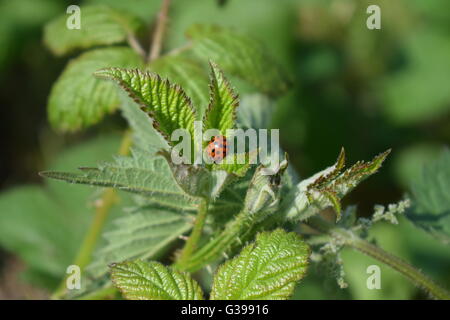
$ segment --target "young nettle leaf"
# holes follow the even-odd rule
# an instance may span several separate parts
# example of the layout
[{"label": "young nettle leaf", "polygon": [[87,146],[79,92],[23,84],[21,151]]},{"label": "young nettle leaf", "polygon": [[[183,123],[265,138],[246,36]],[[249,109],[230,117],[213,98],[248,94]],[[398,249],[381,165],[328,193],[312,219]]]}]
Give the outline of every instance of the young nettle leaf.
[{"label": "young nettle leaf", "polygon": [[329,206],[333,206],[337,214],[337,220],[340,220],[341,210],[340,200],[360,183],[379,169],[391,150],[389,150],[377,156],[371,161],[368,162],[360,161],[348,169],[342,172],[345,162],[345,154],[343,149],[342,149],[337,161],[334,165],[320,172],[305,180],[301,181],[293,191],[286,198],[282,205],[283,210],[288,218],[302,221],[324,209]]},{"label": "young nettle leaf", "polygon": [[304,277],[307,269],[310,250],[307,244],[295,233],[288,233],[281,229],[270,232],[264,232],[257,235],[255,242],[245,247],[238,256],[226,262],[220,267],[215,275],[211,295],[211,300],[264,300],[287,299],[292,295],[296,283]]},{"label": "young nettle leaf", "polygon": [[157,157],[153,157],[150,153],[138,150],[134,150],[131,157],[116,157],[115,162],[111,163],[103,163],[97,168],[81,168],[82,173],[72,173],[49,171],[39,173],[44,177],[62,180],[72,183],[104,187],[112,187],[129,192],[136,193],[146,197],[154,203],[160,204],[171,208],[180,209],[192,208],[195,204],[196,200],[184,192],[177,184],[170,173],[170,169],[167,163],[163,158]]},{"label": "young nettle leaf", "polygon": [[413,205],[411,210],[407,212],[407,217],[417,226],[425,230],[445,244],[450,244],[450,150],[444,149],[438,158],[434,161],[424,166],[422,174],[417,181],[412,187],[412,199]]},{"label": "young nettle leaf", "polygon": [[258,41],[249,36],[234,30],[208,25],[194,25],[186,31],[187,37],[191,39],[193,52],[201,58],[206,60],[210,59],[216,62],[226,71],[245,80],[263,92],[273,96],[279,95],[285,92],[290,86],[290,79],[267,52],[267,48]]},{"label": "young nettle leaf", "polygon": [[143,21],[137,17],[123,11],[100,5],[80,6],[80,28],[68,29],[67,24],[70,15],[63,14],[47,24],[44,29],[44,41],[48,48],[56,55],[60,56],[71,52],[76,49],[85,49],[101,45],[109,45],[124,42],[130,34],[134,33],[144,26]]},{"label": "young nettle leaf", "polygon": [[114,84],[99,80],[92,76],[92,73],[101,68],[116,66],[119,67],[142,67],[143,63],[140,56],[129,48],[123,47],[113,47],[109,48],[96,49],[85,53],[70,62],[53,86],[49,97],[48,106],[48,114],[49,120],[53,127],[66,131],[74,131],[94,124],[100,121],[104,115],[113,111],[119,107],[121,100]]},{"label": "young nettle leaf", "polygon": [[145,262],[137,260],[113,264],[111,266],[111,278],[114,284],[122,293],[126,299],[137,300],[203,300],[203,293],[197,282],[187,273],[181,272],[156,262]]},{"label": "young nettle leaf", "polygon": [[186,129],[191,136],[192,144],[194,146],[194,122],[196,115],[190,99],[185,93],[181,87],[161,78],[160,76],[149,72],[145,72],[135,69],[108,68],[95,72],[96,76],[113,80],[119,83],[120,86],[127,91],[131,98],[133,98],[148,115],[154,120],[153,125],[166,139],[169,144],[173,146],[175,143],[170,138],[173,132],[178,129]]},{"label": "young nettle leaf", "polygon": [[204,126],[204,130],[213,129],[218,129],[222,135],[226,134],[227,129],[231,129],[235,127],[236,114],[236,110],[239,104],[238,96],[233,91],[230,84],[222,72],[215,63],[210,62],[211,69],[210,92],[210,102],[205,114]]}]

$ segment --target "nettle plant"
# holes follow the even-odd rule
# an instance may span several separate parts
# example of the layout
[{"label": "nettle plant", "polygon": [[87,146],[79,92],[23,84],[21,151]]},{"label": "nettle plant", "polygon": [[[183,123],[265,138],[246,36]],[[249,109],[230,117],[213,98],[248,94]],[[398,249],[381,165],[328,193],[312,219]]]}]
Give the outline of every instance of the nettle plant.
[{"label": "nettle plant", "polygon": [[[49,101],[49,119],[58,129],[74,131],[96,123],[107,113],[119,108],[129,125],[118,156],[112,161],[94,167],[80,167],[81,173],[47,171],[40,174],[44,177],[106,188],[97,204],[97,216],[75,263],[83,269],[82,289],[67,291],[65,280],[53,297],[82,298],[103,298],[116,296],[118,290],[127,299],[202,299],[206,296],[192,275],[203,268],[214,274],[209,299],[287,299],[292,295],[295,285],[305,276],[309,262],[333,264],[332,272],[342,287],[346,286],[339,252],[342,247],[349,246],[375,258],[399,271],[435,298],[448,298],[448,293],[410,265],[367,241],[367,231],[376,221],[387,220],[396,223],[396,214],[405,212],[411,201],[406,199],[387,208],[377,207],[372,219],[357,219],[355,207],[341,208],[341,199],[380,168],[390,151],[384,152],[367,162],[360,161],[345,170],[345,154],[343,149],[333,165],[307,179],[299,180],[285,155],[273,174],[264,174],[265,165],[250,165],[248,153],[244,164],[219,163],[211,165],[174,164],[169,155],[175,144],[170,138],[173,131],[182,128],[192,133],[195,121],[203,121],[204,129],[215,128],[224,134],[228,128],[268,128],[273,101],[289,88],[289,78],[273,60],[259,42],[244,34],[215,26],[194,26],[186,32],[190,40],[185,46],[161,56],[161,44],[169,2],[164,1],[153,35],[153,39],[148,56],[141,48],[136,37],[143,24],[138,18],[107,7],[93,6],[82,8],[83,22],[81,32],[64,29],[64,16],[48,24],[45,34],[46,43],[55,54],[62,55],[77,49],[93,48],[71,61],[53,87]],[[134,194],[132,207],[127,207],[111,229],[104,232],[104,244],[95,245],[109,209],[117,202],[116,190]],[[240,101],[229,80],[228,75],[243,87],[251,87],[253,93],[243,95]],[[329,208],[334,209],[336,220],[330,220],[320,213]],[[128,40],[129,46],[111,46]],[[280,150],[270,150],[274,154],[285,154]],[[205,148],[206,142],[201,145],[194,148]]]}]

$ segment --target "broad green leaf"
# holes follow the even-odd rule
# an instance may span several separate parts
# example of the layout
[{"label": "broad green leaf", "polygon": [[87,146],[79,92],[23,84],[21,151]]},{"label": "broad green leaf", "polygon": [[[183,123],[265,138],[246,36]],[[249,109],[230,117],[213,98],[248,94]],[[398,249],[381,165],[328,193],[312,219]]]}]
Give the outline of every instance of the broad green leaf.
[{"label": "broad green leaf", "polygon": [[203,294],[201,289],[197,282],[187,273],[181,272],[165,266],[157,262],[145,262],[137,260],[113,264],[111,267],[111,277],[114,284],[122,293],[125,298],[132,300],[203,300]]},{"label": "broad green leaf", "polygon": [[139,194],[148,198],[151,202],[172,208],[182,210],[188,208],[192,208],[195,204],[195,199],[186,194],[176,183],[171,174],[167,162],[161,157],[154,157],[149,153],[138,150],[134,150],[131,157],[116,157],[114,162],[101,164],[96,168],[80,168],[83,173],[71,173],[51,171],[41,172],[42,176],[54,179],[66,181],[70,183],[83,184],[104,187],[113,187],[117,189]]},{"label": "broad green leaf", "polygon": [[143,26],[143,22],[138,18],[121,10],[120,11],[103,5],[91,6],[80,6],[80,29],[69,29],[66,24],[72,14],[64,14],[49,22],[44,29],[44,41],[48,48],[56,55],[64,55],[76,49],[85,49],[101,45],[109,45],[124,42],[130,33],[131,35]]},{"label": "broad green leaf", "polygon": [[[94,198],[90,189],[79,186],[63,185],[49,181],[42,185],[23,185],[0,193],[0,246],[18,256],[26,264],[25,276],[35,284],[49,289],[54,288],[65,274],[67,268],[73,261],[92,218]],[[116,135],[107,137],[100,137],[69,148],[59,153],[57,159],[48,166],[55,169],[73,165],[81,161],[91,164],[99,160],[107,158],[119,148],[120,140]],[[113,215],[118,214],[114,210]]]},{"label": "broad green leaf", "polygon": [[227,129],[231,129],[235,127],[236,112],[239,102],[237,95],[233,91],[229,82],[225,77],[223,73],[215,63],[211,62],[210,99],[208,109],[206,110],[204,124],[204,130],[213,129],[218,129],[222,135],[226,134]]},{"label": "broad green leaf", "polygon": [[450,244],[450,150],[444,149],[438,158],[424,166],[422,173],[418,178],[412,187],[412,192],[413,208],[407,215],[410,220],[416,225],[422,228],[446,244]]},{"label": "broad green leaf", "polygon": [[287,76],[272,58],[267,53],[267,49],[258,41],[244,34],[230,29],[226,29],[215,26],[195,25],[188,29],[186,34],[192,41],[193,45],[192,49],[196,55],[205,60],[211,60],[217,63],[225,71],[231,74],[239,77],[247,81],[260,90],[271,95],[278,95],[285,92],[288,88],[290,84]]},{"label": "broad green leaf", "polygon": [[149,72],[145,72],[135,69],[107,68],[96,72],[96,76],[104,78],[111,79],[119,83],[122,88],[128,92],[128,93],[154,121],[153,124],[158,131],[163,135],[171,145],[175,143],[169,140],[173,132],[177,129],[185,129],[190,133],[192,142],[194,137],[194,129],[195,111],[192,106],[191,101],[180,86],[172,84],[167,80],[163,80],[160,76]]},{"label": "broad green leaf", "polygon": [[170,82],[180,85],[185,91],[187,95],[191,98],[196,111],[196,120],[202,121],[204,112],[208,104],[208,77],[207,73],[197,61],[185,54],[180,53],[178,54],[174,54],[166,55],[151,62],[147,67],[151,71],[163,77],[167,77]]},{"label": "broad green leaf", "polygon": [[245,247],[238,256],[220,266],[215,276],[211,294],[211,300],[269,300],[288,299],[292,294],[297,282],[303,278],[307,269],[310,250],[307,244],[295,233],[288,233],[281,229],[270,232],[264,232],[257,235],[255,242]]},{"label": "broad green leaf", "polygon": [[108,67],[138,67],[142,66],[141,58],[131,49],[124,47],[110,47],[112,48],[97,49],[85,53],[70,62],[53,86],[50,95],[48,103],[48,109],[49,119],[53,127],[61,130],[70,131],[77,130],[94,124],[98,122],[103,118],[105,114],[110,113],[119,107],[120,101],[117,88],[112,84],[95,78],[93,74],[97,69]]},{"label": "broad green leaf", "polygon": [[113,227],[106,231],[103,235],[106,241],[94,254],[93,262],[85,269],[89,277],[99,278],[107,272],[107,266],[113,262],[137,259],[156,259],[158,254],[168,245],[190,229],[192,225],[188,215],[180,210],[175,210],[171,208],[149,204],[134,208],[121,217],[117,218],[113,223]]},{"label": "broad green leaf", "polygon": [[377,156],[372,160],[368,162],[360,161],[342,173],[345,163],[345,154],[343,148],[335,164],[324,170],[317,173],[311,177],[300,182],[290,193],[282,203],[282,210],[287,218],[302,221],[330,206],[334,207],[337,214],[337,220],[340,220],[341,210],[340,199],[353,190],[357,185],[370,176],[378,171],[390,151],[389,150]]}]

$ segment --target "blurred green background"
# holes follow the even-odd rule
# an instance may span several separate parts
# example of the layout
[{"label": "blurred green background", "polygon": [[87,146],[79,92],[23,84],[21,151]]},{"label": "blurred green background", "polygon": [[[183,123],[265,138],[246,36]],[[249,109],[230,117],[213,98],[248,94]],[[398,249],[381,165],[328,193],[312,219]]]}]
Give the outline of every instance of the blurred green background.
[{"label": "blurred green background", "polygon": [[[358,204],[358,213],[362,216],[370,215],[374,204],[387,204],[399,200],[420,173],[422,165],[435,157],[450,140],[450,1],[443,0],[230,0],[221,5],[212,0],[173,0],[165,49],[175,48],[185,43],[184,30],[194,23],[211,23],[239,28],[262,40],[270,52],[294,76],[294,88],[278,101],[272,127],[279,128],[283,147],[289,153],[292,164],[303,178],[331,164],[343,145],[346,149],[349,163],[369,158],[389,148],[394,149],[382,170],[345,199],[345,203]],[[46,111],[47,98],[52,84],[72,57],[54,58],[42,44],[42,26],[56,16],[63,14],[69,4],[102,3],[133,12],[151,23],[160,5],[160,0],[96,0],[76,1],[54,0],[0,0],[0,101],[2,152],[0,167],[0,299],[19,298],[45,298],[58,282],[76,252],[90,218],[88,210],[73,209],[76,203],[89,203],[91,190],[83,187],[53,185],[47,182],[44,188],[37,172],[49,167],[69,169],[108,158],[119,146],[118,134],[126,126],[119,114],[109,116],[101,124],[79,133],[60,134],[48,126]],[[312,266],[310,274],[297,290],[296,299],[404,299],[423,298],[422,294],[398,274],[383,267],[382,290],[367,290],[365,268],[374,262],[358,253],[346,251],[343,256],[349,289],[338,289],[334,279],[323,280],[323,272]],[[399,226],[379,225],[372,234],[384,248],[403,257],[441,283],[450,285],[450,254],[448,249],[403,219]],[[366,26],[366,9],[372,3],[381,7],[381,30],[368,30]],[[42,198],[53,197],[61,200],[58,208],[50,207]],[[14,191],[26,184],[32,190],[22,194]],[[45,250],[48,257],[44,262],[40,250]],[[27,211],[16,203],[28,203]]]}]

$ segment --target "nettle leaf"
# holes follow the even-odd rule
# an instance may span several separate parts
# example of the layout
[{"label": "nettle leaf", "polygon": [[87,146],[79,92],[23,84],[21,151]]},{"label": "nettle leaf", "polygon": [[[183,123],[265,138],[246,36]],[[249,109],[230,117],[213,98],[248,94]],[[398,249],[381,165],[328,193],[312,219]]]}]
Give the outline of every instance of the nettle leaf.
[{"label": "nettle leaf", "polygon": [[270,232],[264,232],[257,235],[255,242],[245,247],[238,256],[220,266],[215,275],[211,295],[211,300],[269,300],[288,299],[292,294],[297,282],[303,278],[307,269],[310,250],[307,244],[295,233],[288,233],[281,229]]},{"label": "nettle leaf", "polygon": [[113,221],[113,227],[102,235],[106,241],[93,255],[94,260],[86,269],[89,278],[98,278],[104,275],[107,271],[107,266],[113,262],[137,259],[156,259],[158,254],[181,235],[188,231],[192,226],[192,219],[187,215],[189,208],[182,210],[154,204],[149,204],[134,208],[121,217]]},{"label": "nettle leaf", "polygon": [[153,124],[156,129],[165,137],[169,144],[173,145],[175,143],[169,140],[174,130],[182,128],[188,130],[191,136],[193,146],[195,111],[193,107],[191,101],[180,86],[170,83],[167,79],[163,80],[160,76],[149,72],[145,72],[135,69],[108,68],[95,72],[96,76],[113,80],[118,82],[121,87],[127,91],[131,98],[154,120]]},{"label": "nettle leaf", "polygon": [[412,187],[412,202],[413,206],[411,210],[407,212],[407,217],[416,225],[425,230],[437,238],[442,242],[446,244],[450,244],[450,151],[446,147],[442,152],[438,158],[424,166],[422,173],[418,178],[416,182]]},{"label": "nettle leaf", "polygon": [[342,172],[345,164],[345,153],[343,148],[336,162],[333,166],[332,166],[300,182],[290,193],[283,202],[282,209],[287,218],[302,221],[330,206],[334,207],[337,214],[337,220],[339,220],[341,215],[341,209],[340,200],[360,183],[368,177],[377,172],[391,150],[389,150],[377,156],[371,161],[367,162],[361,161],[358,162],[348,169]]},{"label": "nettle leaf", "polygon": [[187,273],[181,272],[165,266],[157,262],[145,262],[139,261],[130,261],[111,265],[111,277],[114,284],[122,293],[125,298],[133,300],[203,300],[203,294],[201,289],[197,282]]},{"label": "nettle leaf", "polygon": [[166,55],[151,62],[147,68],[151,71],[163,77],[167,77],[171,82],[180,85],[191,99],[196,110],[196,120],[202,120],[203,118],[204,112],[208,104],[208,77],[207,73],[201,65],[194,59],[184,54],[180,53],[173,55]]},{"label": "nettle leaf", "polygon": [[272,58],[267,53],[267,49],[258,41],[246,35],[230,29],[221,28],[216,26],[194,25],[185,33],[192,41],[192,49],[194,53],[202,59],[215,61],[219,65],[226,71],[245,80],[260,90],[271,95],[278,95],[283,93],[291,86],[287,76]]},{"label": "nettle leaf", "polygon": [[173,208],[178,209],[183,209],[190,208],[195,204],[196,200],[185,193],[176,183],[171,174],[167,162],[161,157],[153,157],[149,153],[139,150],[133,150],[132,157],[116,157],[114,163],[103,163],[97,168],[80,168],[83,173],[72,173],[49,171],[39,173],[44,177],[66,181],[70,183],[81,184],[104,187],[112,187],[129,192],[139,194],[148,198],[151,202]]},{"label": "nettle leaf", "polygon": [[218,129],[222,135],[226,134],[227,129],[231,129],[235,127],[236,114],[236,110],[239,104],[238,96],[234,93],[230,83],[225,77],[223,73],[215,63],[210,62],[211,69],[210,92],[210,102],[205,114],[204,125],[204,130],[213,129]]},{"label": "nettle leaf", "polygon": [[112,48],[97,49],[85,53],[70,62],[53,86],[50,95],[48,102],[48,109],[49,119],[52,126],[58,129],[66,131],[74,131],[94,124],[100,121],[104,115],[113,111],[119,106],[120,101],[117,89],[114,84],[105,82],[95,78],[92,74],[97,70],[102,68],[115,66],[118,67],[141,67],[143,63],[138,55],[129,48],[123,47],[114,47]]},{"label": "nettle leaf", "polygon": [[132,34],[144,26],[143,21],[133,15],[103,5],[94,5],[90,6],[82,6],[80,9],[80,29],[69,29],[66,24],[71,15],[64,14],[56,18],[47,24],[44,29],[44,41],[48,48],[56,55],[64,55],[76,49],[85,49],[101,45],[109,45],[124,42],[127,38],[129,34]]}]

